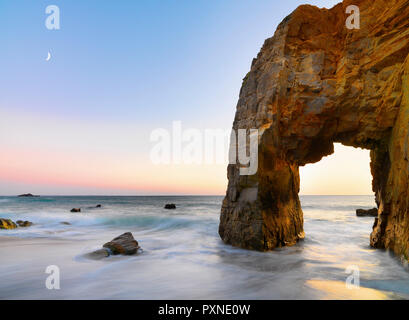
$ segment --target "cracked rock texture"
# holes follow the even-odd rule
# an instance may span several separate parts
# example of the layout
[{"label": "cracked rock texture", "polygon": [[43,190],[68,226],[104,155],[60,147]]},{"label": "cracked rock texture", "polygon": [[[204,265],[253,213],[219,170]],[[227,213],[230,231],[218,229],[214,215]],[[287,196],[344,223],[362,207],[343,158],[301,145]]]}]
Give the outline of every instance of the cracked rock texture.
[{"label": "cracked rock texture", "polygon": [[[309,163],[313,163],[334,152],[333,142],[371,150],[371,170],[373,177],[373,189],[378,207],[378,213],[370,239],[370,244],[377,248],[389,248],[398,254],[409,257],[409,199],[408,195],[409,165],[409,0],[346,0],[331,9],[321,9],[308,5],[300,6],[279,25],[273,37],[266,40],[243,82],[232,129],[259,129],[258,154],[258,170],[255,175],[245,176],[239,174],[239,165],[228,165],[229,184],[221,212],[219,234],[226,243],[245,248],[263,251],[286,245],[292,245],[304,237],[303,226],[303,215],[298,195],[300,182],[299,167]],[[360,29],[346,29],[346,7],[352,4],[360,7]]]}]

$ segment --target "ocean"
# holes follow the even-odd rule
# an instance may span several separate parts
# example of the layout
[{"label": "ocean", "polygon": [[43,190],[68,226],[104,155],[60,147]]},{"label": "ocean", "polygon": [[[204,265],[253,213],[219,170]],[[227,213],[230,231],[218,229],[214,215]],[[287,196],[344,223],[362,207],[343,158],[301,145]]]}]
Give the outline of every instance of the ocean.
[{"label": "ocean", "polygon": [[[300,196],[305,220],[304,229],[307,237],[295,246],[277,249],[270,252],[255,252],[232,247],[223,243],[218,236],[218,228],[220,209],[223,197],[216,196],[88,197],[65,197],[44,196],[37,198],[0,197],[0,217],[15,220],[29,220],[35,224],[31,227],[12,230],[0,230],[0,299],[405,299],[409,298],[409,275],[407,265],[386,250],[375,250],[369,246],[369,236],[375,218],[369,217],[356,217],[355,210],[359,208],[371,208],[375,206],[374,196]],[[115,237],[129,230],[143,249],[143,253],[133,256],[113,256],[100,260],[89,259],[87,255]],[[57,266],[60,274],[60,288],[51,290],[44,285],[48,276],[46,269],[49,265]],[[165,203],[176,203],[177,210],[163,210]],[[70,208],[82,207],[82,213],[71,213]],[[90,208],[100,203],[103,208]]]}]

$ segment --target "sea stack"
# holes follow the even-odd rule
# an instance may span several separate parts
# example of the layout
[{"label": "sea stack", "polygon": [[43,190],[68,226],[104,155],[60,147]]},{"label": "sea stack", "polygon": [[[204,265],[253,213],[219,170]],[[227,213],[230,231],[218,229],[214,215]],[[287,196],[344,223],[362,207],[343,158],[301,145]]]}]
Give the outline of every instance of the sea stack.
[{"label": "sea stack", "polygon": [[[239,247],[263,251],[294,244],[304,237],[303,214],[298,195],[300,187],[299,167],[320,161],[323,157],[334,153],[334,142],[370,150],[371,158],[372,185],[379,211],[370,239],[371,246],[377,248],[387,248],[408,258],[409,254],[409,74],[409,5],[407,0],[346,0],[331,9],[322,9],[309,5],[302,5],[281,22],[272,38],[266,40],[257,58],[253,60],[250,71],[243,81],[232,129],[258,129],[258,173],[251,175],[240,175],[240,164],[230,164],[227,169],[229,184],[221,211],[219,233],[224,242]],[[347,19],[346,8],[354,3],[360,7],[360,29],[349,29],[346,24]]]}]

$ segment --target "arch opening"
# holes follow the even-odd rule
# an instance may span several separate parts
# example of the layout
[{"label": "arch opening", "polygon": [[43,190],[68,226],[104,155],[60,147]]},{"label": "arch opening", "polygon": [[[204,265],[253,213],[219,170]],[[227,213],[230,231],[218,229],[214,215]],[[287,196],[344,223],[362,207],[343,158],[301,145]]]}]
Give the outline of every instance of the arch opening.
[{"label": "arch opening", "polygon": [[311,195],[373,195],[372,184],[372,177],[370,167],[370,150],[345,146],[339,143],[334,143],[334,154],[324,157],[318,162],[314,163],[310,163],[300,167],[300,196]]},{"label": "arch opening", "polygon": [[[344,246],[349,248],[354,247],[358,252],[363,238],[369,238],[374,220],[374,213],[377,213],[377,207],[372,187],[372,177],[370,167],[370,150],[345,146],[340,143],[334,143],[334,153],[329,156],[324,157],[318,162],[308,164],[299,168],[300,172],[300,189],[299,196],[303,213],[306,238],[317,240],[321,247],[328,249],[328,243],[336,247],[341,251]],[[367,217],[357,217],[356,209],[371,210],[360,213]]]}]

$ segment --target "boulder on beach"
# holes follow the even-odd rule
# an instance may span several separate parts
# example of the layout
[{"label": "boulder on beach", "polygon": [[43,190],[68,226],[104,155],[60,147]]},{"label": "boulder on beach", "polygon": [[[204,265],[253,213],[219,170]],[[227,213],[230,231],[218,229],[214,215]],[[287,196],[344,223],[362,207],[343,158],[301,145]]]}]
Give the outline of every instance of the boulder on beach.
[{"label": "boulder on beach", "polygon": [[134,238],[131,232],[128,232],[123,234],[104,244],[103,247],[109,249],[110,253],[111,254],[116,255],[120,254],[127,255],[132,255],[136,253],[140,248],[137,241]]},{"label": "boulder on beach", "polygon": [[377,217],[378,215],[378,210],[377,208],[373,208],[371,209],[367,209],[369,210],[363,209],[357,209],[356,211],[356,215],[359,217]]},{"label": "boulder on beach", "polygon": [[0,218],[0,229],[13,229],[17,228],[17,225],[10,219],[6,219]]},{"label": "boulder on beach", "polygon": [[73,210],[72,208],[70,212],[81,212],[81,209],[79,208],[73,208]]},{"label": "boulder on beach", "polygon": [[167,204],[163,207],[166,209],[176,209],[176,205],[172,203],[171,204]]},{"label": "boulder on beach", "polygon": [[31,194],[32,193],[26,193],[28,194],[23,194],[17,196],[19,197],[39,197],[39,196]]},{"label": "boulder on beach", "polygon": [[17,220],[16,223],[19,227],[28,227],[33,225],[33,223],[29,221],[27,221]]}]

